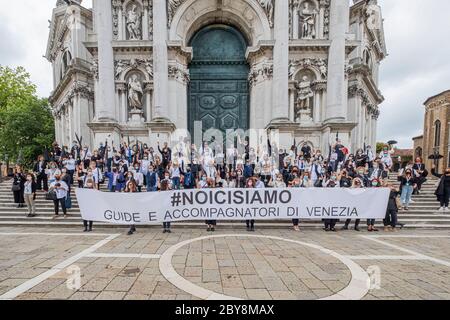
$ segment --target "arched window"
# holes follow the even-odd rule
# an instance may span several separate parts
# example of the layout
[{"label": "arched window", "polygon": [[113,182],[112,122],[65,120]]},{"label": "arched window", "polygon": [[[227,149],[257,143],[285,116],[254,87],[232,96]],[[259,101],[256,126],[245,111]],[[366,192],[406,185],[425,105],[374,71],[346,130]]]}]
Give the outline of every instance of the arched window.
[{"label": "arched window", "polygon": [[441,144],[441,123],[438,119],[435,123],[435,135],[434,140],[435,144],[434,145],[435,147],[439,147]]}]

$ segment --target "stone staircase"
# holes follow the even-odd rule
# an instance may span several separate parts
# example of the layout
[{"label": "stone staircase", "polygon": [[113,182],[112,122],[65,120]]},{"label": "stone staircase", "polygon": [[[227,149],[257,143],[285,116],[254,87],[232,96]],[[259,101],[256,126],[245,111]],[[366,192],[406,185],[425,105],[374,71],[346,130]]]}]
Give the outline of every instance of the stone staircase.
[{"label": "stone staircase", "polygon": [[[0,184],[0,226],[35,227],[64,227],[78,229],[82,228],[81,216],[75,195],[74,188],[72,188],[72,200],[73,208],[68,211],[68,216],[65,220],[62,216],[54,221],[53,217],[53,202],[45,200],[45,193],[39,192],[36,200],[37,216],[33,218],[27,218],[27,208],[19,208],[14,204],[13,197],[11,190],[11,181],[6,181]],[[423,186],[421,194],[413,197],[414,203],[411,204],[409,212],[403,211],[399,212],[399,222],[405,224],[405,228],[449,229],[450,229],[450,213],[438,213],[439,204],[434,194],[436,178],[430,178]],[[258,228],[290,228],[290,221],[261,221],[256,223]],[[206,226],[201,222],[183,222],[174,224],[174,228],[203,228]],[[220,221],[217,229],[226,228],[245,228],[244,223],[228,221]],[[315,228],[322,228],[322,223],[319,221],[301,221],[300,227]],[[120,226],[104,223],[95,223],[95,227],[116,228],[123,228],[126,226]],[[395,175],[390,177],[390,181],[397,184]],[[140,226],[147,228],[160,228],[160,226]],[[382,221],[377,221],[378,226],[382,228]],[[361,227],[365,227],[365,221],[362,221]],[[102,191],[105,191],[105,186],[102,186]]]}]

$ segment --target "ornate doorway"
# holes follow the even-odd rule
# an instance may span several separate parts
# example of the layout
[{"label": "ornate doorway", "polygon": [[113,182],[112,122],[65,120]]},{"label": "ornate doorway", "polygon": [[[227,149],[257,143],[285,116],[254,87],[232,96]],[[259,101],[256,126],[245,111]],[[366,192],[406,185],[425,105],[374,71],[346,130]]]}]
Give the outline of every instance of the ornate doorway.
[{"label": "ornate doorway", "polygon": [[249,126],[249,87],[248,80],[249,68],[245,56],[247,45],[246,41],[240,32],[234,28],[226,25],[212,25],[198,31],[191,40],[190,45],[193,49],[193,59],[190,65],[190,73],[191,79],[188,92],[188,125],[192,138],[195,134],[194,122],[202,121],[202,133],[211,128],[219,129],[225,134],[228,129],[240,129],[247,130]]}]

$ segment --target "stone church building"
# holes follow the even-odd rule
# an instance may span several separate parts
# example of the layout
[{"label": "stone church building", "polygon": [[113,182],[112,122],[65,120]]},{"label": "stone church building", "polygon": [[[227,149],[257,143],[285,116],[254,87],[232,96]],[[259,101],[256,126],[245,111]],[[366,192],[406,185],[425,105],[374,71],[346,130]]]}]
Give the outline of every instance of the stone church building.
[{"label": "stone church building", "polygon": [[154,146],[158,142],[175,140],[188,130],[193,141],[217,140],[229,130],[242,133],[249,129],[258,129],[264,132],[275,132],[280,148],[290,148],[294,141],[298,144],[305,142],[324,151],[338,137],[352,151],[365,145],[375,145],[379,105],[384,99],[378,87],[380,62],[387,56],[381,12],[376,0],[94,0],[92,9],[84,8],[80,0],[58,0],[52,14],[46,57],[53,65],[54,90],[50,98],[54,111],[57,141],[62,145],[71,145],[77,135],[93,148],[106,140],[116,145],[127,138]]}]

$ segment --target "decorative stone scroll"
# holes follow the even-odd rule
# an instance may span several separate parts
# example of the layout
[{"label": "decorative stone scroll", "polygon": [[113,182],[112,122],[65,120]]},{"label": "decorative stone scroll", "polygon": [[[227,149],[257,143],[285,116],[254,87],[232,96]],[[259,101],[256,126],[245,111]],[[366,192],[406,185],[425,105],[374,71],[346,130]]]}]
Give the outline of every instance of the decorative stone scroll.
[{"label": "decorative stone scroll", "polygon": [[250,70],[248,79],[250,86],[254,86],[255,85],[259,82],[264,80],[271,79],[273,76],[273,63],[269,63],[265,62],[267,63],[254,64]]},{"label": "decorative stone scroll", "polygon": [[180,81],[185,84],[189,83],[190,81],[190,77],[189,70],[185,67],[181,65],[177,64],[178,65],[169,65],[168,70],[169,79],[174,79]]},{"label": "decorative stone scroll", "polygon": [[298,70],[308,68],[312,68],[316,70],[320,75],[322,79],[327,79],[328,68],[327,67],[327,60],[318,58],[304,58],[306,59],[296,60],[291,60],[289,66],[289,78],[293,80],[294,77]]},{"label": "decorative stone scroll", "polygon": [[118,80],[122,77],[124,71],[125,71],[131,68],[145,70],[149,78],[152,79],[153,77],[153,60],[149,59],[132,59],[130,60],[119,60],[115,61],[115,79]]}]

